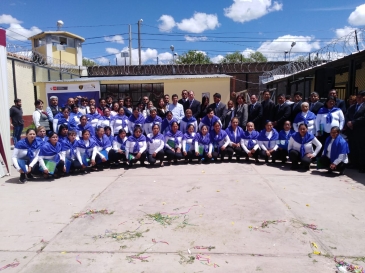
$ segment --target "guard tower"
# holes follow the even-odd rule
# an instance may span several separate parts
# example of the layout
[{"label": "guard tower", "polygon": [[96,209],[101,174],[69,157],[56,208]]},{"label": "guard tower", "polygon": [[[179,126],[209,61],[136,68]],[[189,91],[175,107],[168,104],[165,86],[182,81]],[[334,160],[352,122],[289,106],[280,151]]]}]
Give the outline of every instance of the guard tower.
[{"label": "guard tower", "polygon": [[69,32],[60,30],[64,23],[61,21],[57,21],[58,31],[45,31],[28,38],[32,43],[32,49],[35,51],[48,58],[57,59],[70,64],[77,66],[82,66],[82,44],[85,40],[84,38]]}]

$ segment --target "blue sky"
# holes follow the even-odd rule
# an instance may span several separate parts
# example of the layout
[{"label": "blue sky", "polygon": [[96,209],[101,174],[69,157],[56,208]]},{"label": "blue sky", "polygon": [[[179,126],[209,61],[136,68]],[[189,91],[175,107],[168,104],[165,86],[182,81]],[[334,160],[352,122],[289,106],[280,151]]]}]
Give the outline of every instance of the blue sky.
[{"label": "blue sky", "polygon": [[293,40],[297,43],[293,50],[293,54],[306,53],[317,50],[333,39],[347,34],[354,29],[365,25],[365,1],[313,0],[281,0],[275,1],[263,0],[178,1],[170,0],[148,1],[144,0],[134,1],[88,1],[84,0],[72,1],[68,0],[60,1],[32,0],[33,1],[2,0],[0,4],[0,27],[7,29],[8,43],[21,45],[29,48],[31,43],[25,38],[42,31],[56,30],[56,22],[61,19],[64,23],[64,30],[71,32],[86,38],[83,48],[83,55],[100,63],[115,63],[116,55],[119,59],[120,52],[128,48],[128,24],[132,25],[133,39],[132,44],[133,48],[132,61],[137,64],[137,20],[143,19],[141,34],[143,63],[155,63],[158,56],[160,63],[169,63],[172,59],[170,45],[174,45],[176,54],[181,54],[191,49],[202,51],[215,61],[219,61],[227,53],[237,51],[247,54],[259,50],[271,60],[283,60],[285,51],[289,50]]}]

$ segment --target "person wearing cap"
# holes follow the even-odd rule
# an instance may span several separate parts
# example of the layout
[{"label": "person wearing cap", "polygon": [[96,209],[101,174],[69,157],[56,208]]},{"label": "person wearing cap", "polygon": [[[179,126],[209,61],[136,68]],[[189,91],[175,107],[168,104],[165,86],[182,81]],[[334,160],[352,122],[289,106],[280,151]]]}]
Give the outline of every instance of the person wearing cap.
[{"label": "person wearing cap", "polygon": [[61,112],[61,107],[58,106],[58,97],[56,96],[51,96],[49,102],[50,102],[48,107],[46,108],[46,112],[48,116],[48,120],[49,118],[51,128],[54,129],[52,128],[53,122],[53,120],[56,115]]},{"label": "person wearing cap", "polygon": [[[355,113],[351,121],[347,121],[347,124],[346,124],[349,129],[353,131],[354,138],[354,142],[357,152],[357,156],[356,154],[359,170],[361,172],[365,172],[365,90],[362,91],[357,95],[362,97],[362,98],[361,102],[356,105],[355,108]],[[350,149],[350,153],[353,152]]]}]

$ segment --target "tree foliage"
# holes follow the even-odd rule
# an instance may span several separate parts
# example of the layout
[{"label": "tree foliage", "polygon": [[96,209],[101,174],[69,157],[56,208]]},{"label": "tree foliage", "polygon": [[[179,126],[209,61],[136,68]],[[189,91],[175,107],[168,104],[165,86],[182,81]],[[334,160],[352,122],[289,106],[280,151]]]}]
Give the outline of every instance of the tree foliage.
[{"label": "tree foliage", "polygon": [[251,52],[248,57],[246,57],[238,51],[235,51],[237,52],[226,54],[226,56],[222,59],[221,63],[232,63],[257,62],[267,62],[267,58],[260,52]]},{"label": "tree foliage", "polygon": [[96,64],[95,62],[89,59],[83,58],[82,63],[83,66],[87,66],[87,67],[91,66],[95,66]]},{"label": "tree foliage", "polygon": [[205,54],[202,52],[194,50],[189,50],[189,51],[183,54],[178,56],[175,60],[175,63],[178,64],[210,64],[211,62],[210,58]]}]

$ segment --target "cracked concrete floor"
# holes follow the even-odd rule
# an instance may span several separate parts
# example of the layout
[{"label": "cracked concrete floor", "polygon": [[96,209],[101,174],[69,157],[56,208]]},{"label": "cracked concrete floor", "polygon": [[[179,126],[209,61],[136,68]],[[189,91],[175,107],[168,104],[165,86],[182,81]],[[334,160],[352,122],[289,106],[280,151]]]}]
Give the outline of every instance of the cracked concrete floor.
[{"label": "cracked concrete floor", "polygon": [[[272,166],[248,164],[243,162],[205,165],[188,165],[168,166],[161,168],[143,168],[108,170],[83,176],[74,176],[52,181],[33,181],[23,185],[16,184],[17,178],[9,177],[0,179],[0,267],[18,261],[19,266],[6,268],[6,272],[151,272],[336,272],[334,257],[345,256],[347,262],[363,265],[365,253],[365,211],[365,176],[349,170],[346,176],[328,176],[314,169],[306,173],[289,170],[289,166]],[[72,219],[73,214],[88,209],[115,211],[110,215],[100,214]],[[303,227],[303,224],[315,224],[321,230],[317,231]],[[263,221],[278,221],[269,225],[261,229]],[[315,255],[313,251],[319,251],[322,255]]]}]

